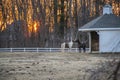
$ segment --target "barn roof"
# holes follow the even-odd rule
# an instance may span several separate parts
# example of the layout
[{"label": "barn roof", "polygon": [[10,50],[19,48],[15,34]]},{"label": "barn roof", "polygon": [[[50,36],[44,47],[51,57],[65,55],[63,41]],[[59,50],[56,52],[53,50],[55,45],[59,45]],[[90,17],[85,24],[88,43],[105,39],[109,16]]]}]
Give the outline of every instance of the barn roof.
[{"label": "barn roof", "polygon": [[84,25],[80,28],[79,27],[79,31],[94,31],[107,30],[120,30],[120,17],[117,16],[113,14],[106,14],[102,15],[99,17],[95,19]]}]

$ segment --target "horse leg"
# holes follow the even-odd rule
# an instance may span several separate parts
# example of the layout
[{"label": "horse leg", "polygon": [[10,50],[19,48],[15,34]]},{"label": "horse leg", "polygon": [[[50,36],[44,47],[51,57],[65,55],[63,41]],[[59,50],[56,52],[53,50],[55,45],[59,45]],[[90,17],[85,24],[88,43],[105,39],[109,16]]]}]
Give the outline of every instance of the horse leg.
[{"label": "horse leg", "polygon": [[61,51],[64,52],[65,47],[65,43],[62,43],[61,46]]}]

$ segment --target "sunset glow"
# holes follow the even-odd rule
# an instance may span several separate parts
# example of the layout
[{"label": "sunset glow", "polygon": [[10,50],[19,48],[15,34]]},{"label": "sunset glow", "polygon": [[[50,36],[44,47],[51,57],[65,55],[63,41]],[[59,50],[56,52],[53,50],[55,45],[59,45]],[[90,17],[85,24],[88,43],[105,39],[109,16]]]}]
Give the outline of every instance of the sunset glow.
[{"label": "sunset glow", "polygon": [[38,26],[39,28],[38,23],[39,22],[34,22],[33,28],[35,33],[36,32],[38,31]]},{"label": "sunset glow", "polygon": [[[1,1],[2,7],[0,4],[1,9],[0,10],[0,30],[2,31],[6,29],[7,25],[9,25],[13,23],[15,21],[24,20],[26,22],[28,29],[29,34],[31,34],[31,32],[37,33],[40,28],[39,29],[40,25],[40,22],[36,20],[40,20],[40,17],[42,22],[42,17],[43,19],[45,18],[45,23],[49,25],[49,32],[53,32],[54,30],[53,25],[54,27],[54,20],[53,13],[55,12],[51,10],[53,10],[55,9],[50,10],[54,7],[53,6],[49,4],[53,4],[54,3],[49,0],[44,3],[44,0],[40,0],[41,6],[42,7],[35,5],[36,6],[32,6],[34,5],[32,1],[33,0],[25,0],[27,1],[21,0],[15,0],[17,1],[11,0],[2,0],[2,3]],[[112,2],[112,5],[114,14],[119,15],[120,10],[119,7],[120,4],[118,4],[114,2]],[[92,8],[95,7],[96,6],[92,4],[92,2],[95,0],[91,0],[91,3],[91,4],[86,3],[86,7],[87,6],[89,5],[94,7],[92,7],[90,7],[90,13],[88,13],[92,16],[91,17],[95,15],[96,8]],[[65,10],[64,8],[65,13],[68,13],[67,3],[65,0]],[[75,16],[73,15],[74,11],[74,7],[73,9],[75,3],[74,3],[75,1],[73,0],[72,9],[71,8],[72,12],[72,16]],[[61,15],[61,10],[59,9],[58,8],[57,15]],[[57,22],[60,22],[60,16],[57,17]],[[110,3],[110,0],[105,0],[106,3]],[[44,10],[40,10],[45,8],[43,8],[44,4],[47,7],[45,7],[46,9]],[[80,4],[78,0],[77,3],[78,1],[78,7],[81,6],[81,2]],[[40,16],[45,13],[45,17]],[[70,24],[68,21],[67,24],[68,22],[67,26],[69,27]],[[60,1],[58,2],[59,6],[61,4]],[[37,3],[37,1],[33,1]],[[50,7],[48,6],[51,6],[51,9]],[[80,17],[82,16],[80,15],[79,15]],[[67,20],[69,21],[69,19]]]},{"label": "sunset glow", "polygon": [[39,29],[40,25],[38,24],[41,24],[37,21],[32,21],[34,22],[31,21],[27,23],[29,23],[28,26],[28,31],[30,36],[32,32],[33,33],[37,33]]}]

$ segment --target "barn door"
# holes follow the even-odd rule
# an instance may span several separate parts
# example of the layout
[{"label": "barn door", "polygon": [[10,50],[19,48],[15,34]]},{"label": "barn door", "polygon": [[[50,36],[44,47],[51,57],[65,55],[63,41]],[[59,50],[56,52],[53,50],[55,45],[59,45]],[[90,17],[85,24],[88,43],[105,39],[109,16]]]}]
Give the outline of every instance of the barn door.
[{"label": "barn door", "polygon": [[91,44],[91,50],[94,51],[99,51],[99,34],[98,36],[97,32],[93,31],[92,33],[91,31],[91,42],[92,46]]}]

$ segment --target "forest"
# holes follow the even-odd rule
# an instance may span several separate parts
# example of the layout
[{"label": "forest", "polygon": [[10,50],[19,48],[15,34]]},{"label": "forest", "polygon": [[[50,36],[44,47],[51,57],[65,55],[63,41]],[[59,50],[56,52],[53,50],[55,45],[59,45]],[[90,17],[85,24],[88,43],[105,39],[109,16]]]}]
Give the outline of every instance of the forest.
[{"label": "forest", "polygon": [[102,9],[105,4],[109,4],[112,6],[113,12],[115,15],[120,16],[120,0],[0,0],[0,47],[45,47],[60,47],[60,44],[64,41],[70,41],[71,39],[75,39],[78,32],[78,28],[79,28],[88,22],[92,20],[101,15],[102,15]]}]

